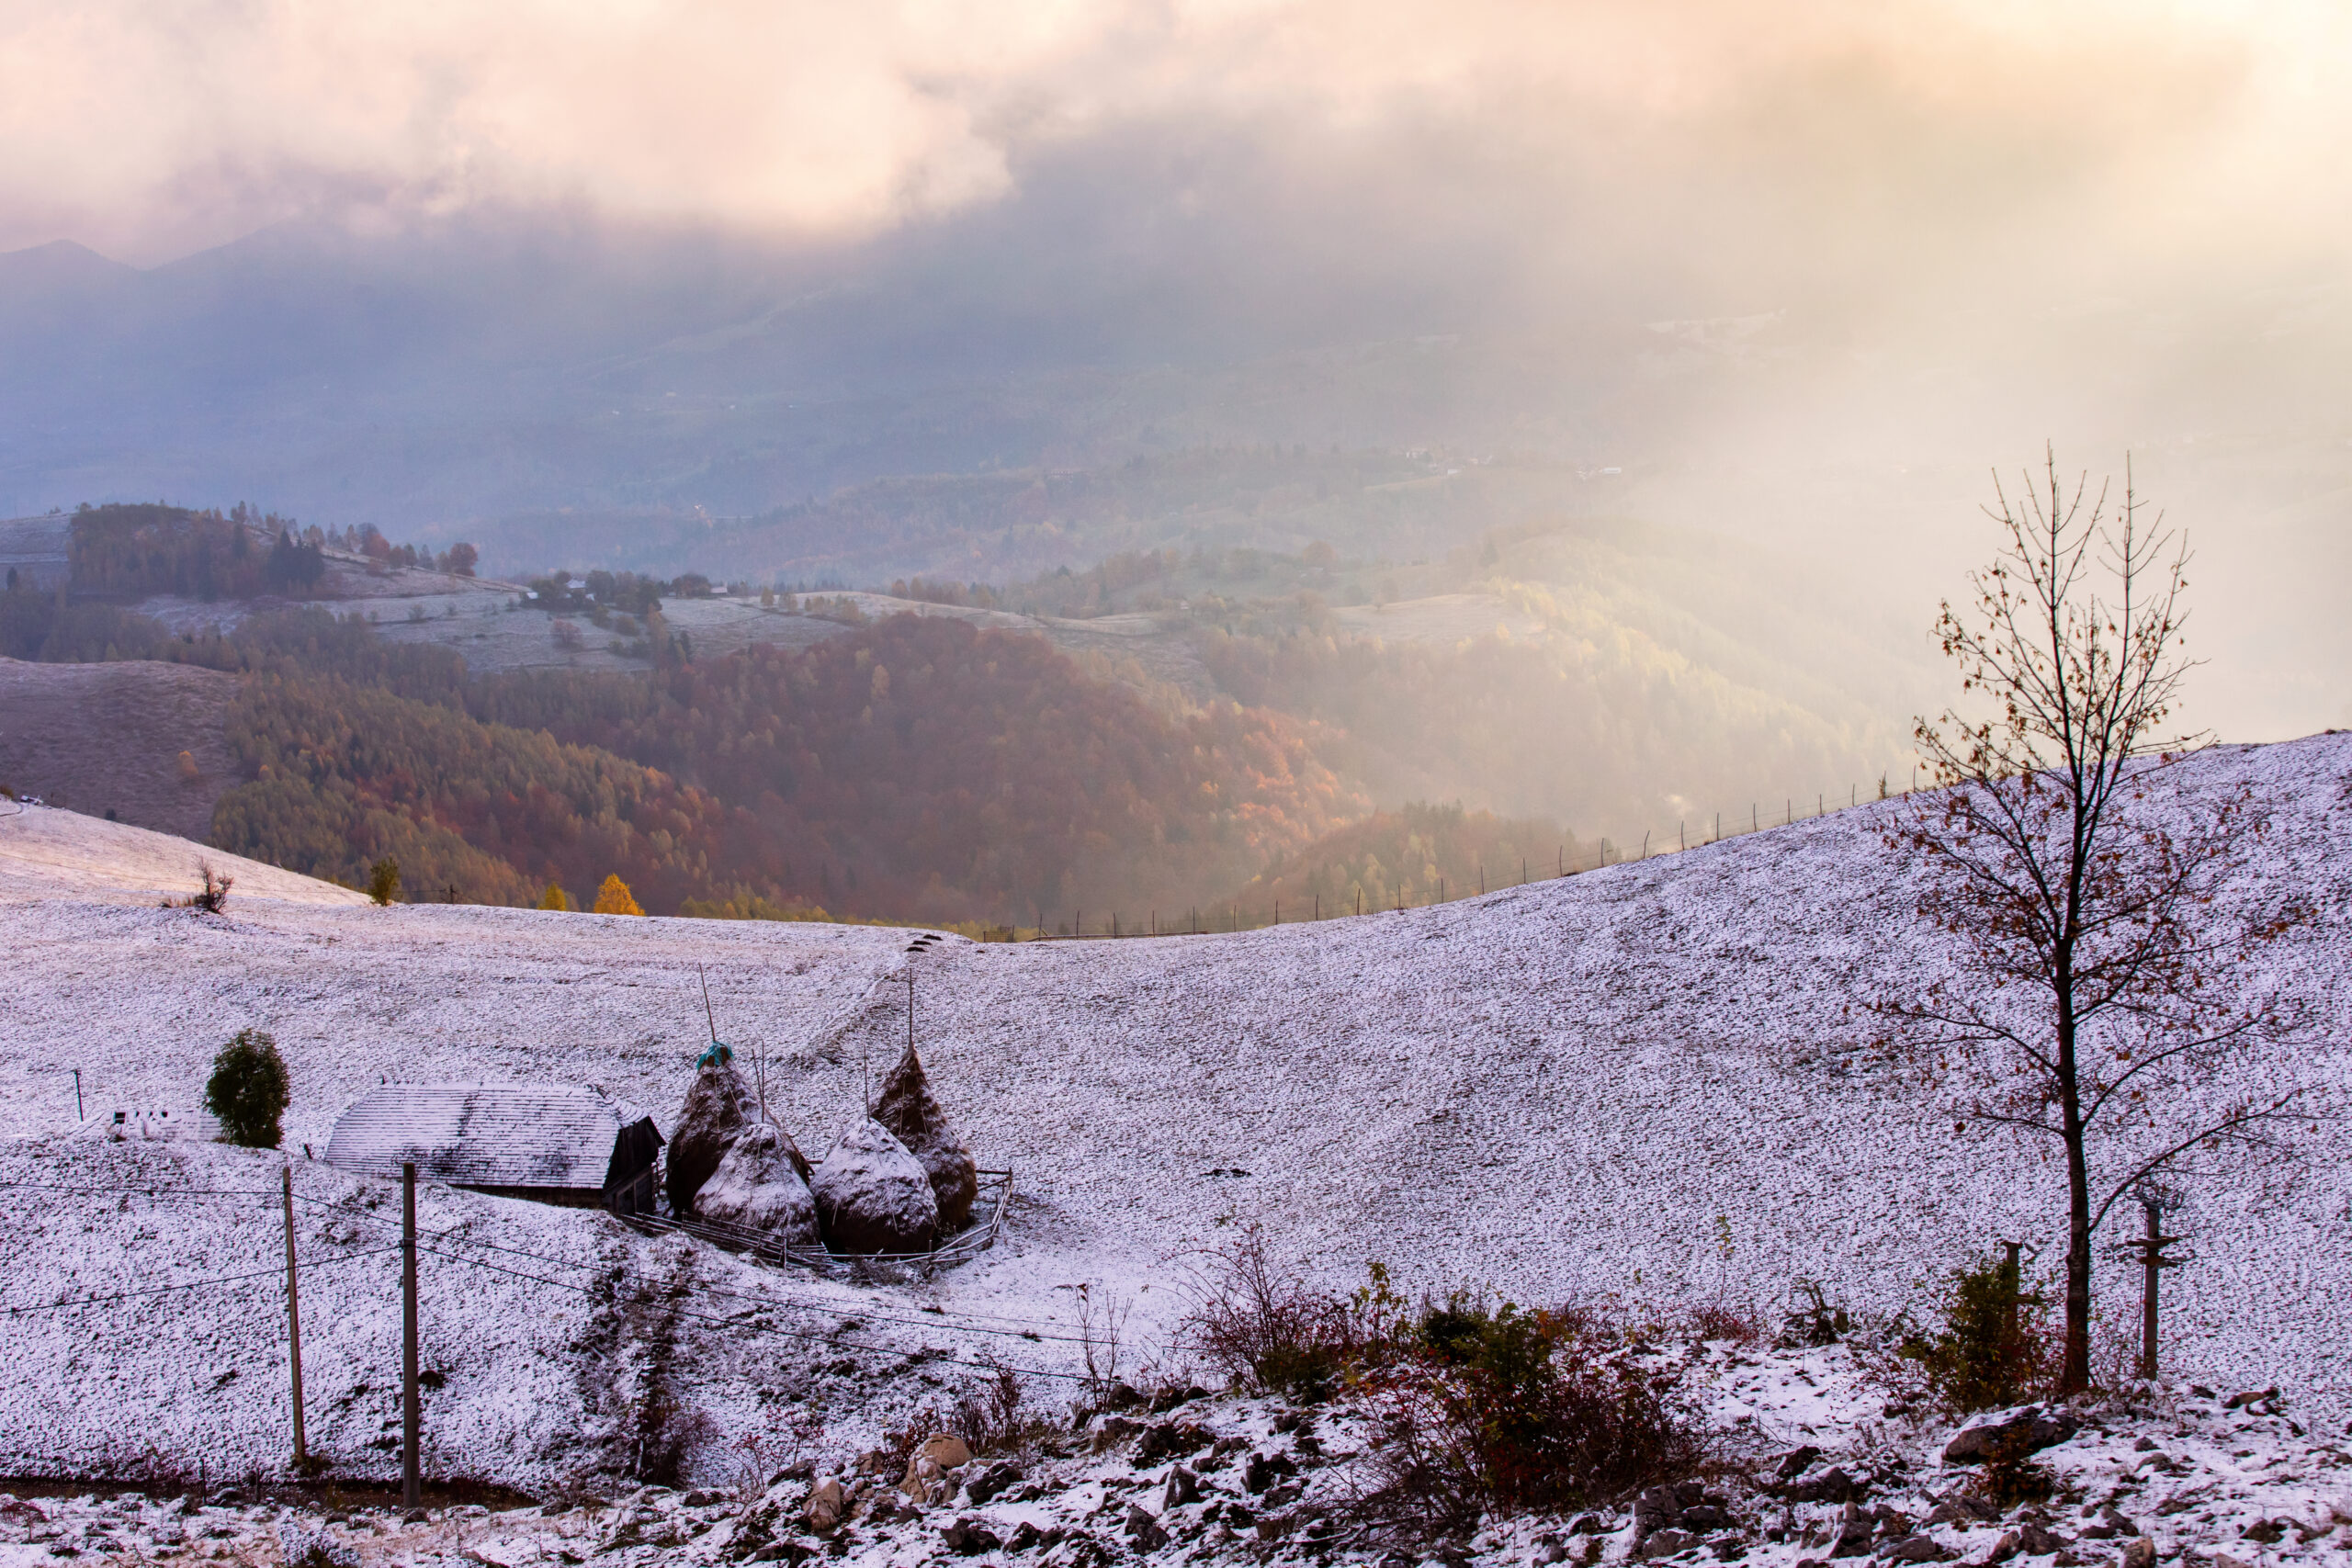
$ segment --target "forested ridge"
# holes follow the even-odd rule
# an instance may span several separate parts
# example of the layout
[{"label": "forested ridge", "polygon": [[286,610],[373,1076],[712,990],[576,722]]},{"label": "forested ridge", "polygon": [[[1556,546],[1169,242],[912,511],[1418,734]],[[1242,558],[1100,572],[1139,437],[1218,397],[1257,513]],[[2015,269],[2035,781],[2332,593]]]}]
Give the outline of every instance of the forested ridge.
[{"label": "forested ridge", "polygon": [[1042,638],[902,615],[797,652],[764,647],[662,671],[649,680],[583,678],[550,671],[472,682],[464,699],[475,716],[548,732],[655,767],[751,814],[795,866],[786,892],[834,909],[1028,920],[1080,906],[1206,900],[1366,806],[1317,759],[1309,728],[1274,715],[1214,704],[1180,719],[1160,715],[1127,688],[1090,681]]},{"label": "forested ridge", "polygon": [[221,848],[357,886],[379,860],[398,861],[405,897],[536,903],[549,882],[583,905],[606,875],[620,874],[648,910],[824,908],[841,916],[1057,924],[1080,908],[1170,908],[1211,900],[1362,810],[1368,805],[1317,758],[1314,727],[1224,702],[1171,716],[1125,686],[1094,681],[1040,638],[945,620],[898,616],[797,651],[763,646],[699,662],[672,658],[650,676],[561,671],[471,678],[454,651],[380,640],[361,619],[310,609],[256,615],[232,632],[176,635],[123,609],[19,591],[0,604],[0,653],[44,660],[150,659],[197,664],[244,676],[227,735],[244,778],[219,800],[210,837]]}]

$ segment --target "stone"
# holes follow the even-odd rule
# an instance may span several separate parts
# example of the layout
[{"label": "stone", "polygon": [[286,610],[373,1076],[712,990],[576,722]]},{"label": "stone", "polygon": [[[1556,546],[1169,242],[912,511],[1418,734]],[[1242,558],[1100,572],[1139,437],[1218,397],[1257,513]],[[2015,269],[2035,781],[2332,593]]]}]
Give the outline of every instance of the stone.
[{"label": "stone", "polygon": [[884,1081],[873,1105],[872,1117],[907,1147],[925,1170],[933,1188],[940,1231],[948,1235],[967,1224],[977,1192],[976,1162],[932,1094],[927,1078],[911,1043],[891,1073]]},{"label": "stone", "polygon": [[2285,1532],[2282,1523],[2276,1519],[2262,1519],[2244,1529],[2241,1538],[2265,1545],[2275,1545],[2281,1540]]},{"label": "stone", "polygon": [[1164,1422],[1146,1427],[1134,1450],[1134,1462],[1137,1468],[1147,1467],[1167,1459],[1188,1455],[1208,1447],[1215,1441],[1215,1434],[1206,1427],[1189,1423]]},{"label": "stone", "polygon": [[753,1562],[781,1562],[793,1568],[815,1555],[810,1548],[795,1541],[773,1540],[763,1545],[750,1554],[746,1561]]},{"label": "stone", "polygon": [[1698,1543],[1696,1537],[1678,1529],[1667,1529],[1656,1532],[1645,1538],[1639,1550],[1642,1555],[1647,1557],[1672,1556]]},{"label": "stone", "polygon": [[1285,1456],[1278,1454],[1253,1453],[1244,1469],[1243,1481],[1244,1490],[1253,1495],[1265,1493],[1277,1477],[1294,1476],[1298,1472],[1295,1463]]},{"label": "stone", "polygon": [[2144,1537],[2129,1541],[2120,1557],[2120,1568],[2155,1568],[2158,1554],[2155,1543]]},{"label": "stone", "polygon": [[2062,1412],[2053,1413],[2039,1405],[2026,1405],[1973,1416],[1946,1444],[1941,1457],[1948,1463],[1971,1462],[1984,1460],[2004,1450],[2021,1455],[2048,1448],[2071,1437],[2078,1427],[2073,1417]]},{"label": "stone", "polygon": [[1868,1551],[1876,1518],[1849,1501],[1844,1506],[1830,1553],[1832,1559],[1864,1555]]},{"label": "stone", "polygon": [[310,1529],[294,1518],[280,1521],[278,1532],[285,1568],[359,1568],[361,1558],[357,1549],[322,1531]]},{"label": "stone", "polygon": [[919,1454],[911,1458],[899,1488],[910,1503],[918,1508],[948,1500],[954,1495],[955,1483],[937,1463]]},{"label": "stone", "polygon": [[1124,1522],[1124,1531],[1138,1551],[1148,1552],[1167,1544],[1170,1536],[1154,1517],[1139,1506],[1130,1503]]},{"label": "stone", "polygon": [[1004,1543],[978,1519],[967,1516],[959,1517],[941,1529],[942,1542],[952,1551],[959,1555],[974,1555],[997,1549]]},{"label": "stone", "polygon": [[1012,1553],[1023,1553],[1057,1544],[1063,1538],[1060,1529],[1041,1529],[1034,1521],[1023,1519],[1015,1528],[1012,1535],[1005,1542],[1005,1550]]},{"label": "stone", "polygon": [[1913,1563],[1939,1562],[1948,1561],[1953,1554],[1929,1536],[1923,1534],[1914,1534],[1898,1540],[1887,1548],[1883,1554],[1888,1561]]},{"label": "stone", "polygon": [[830,1249],[848,1254],[915,1253],[928,1249],[938,1230],[938,1209],[929,1179],[920,1163],[892,1134],[870,1118],[863,1118],[851,1125],[815,1172],[810,1183],[822,1235]]},{"label": "stone", "polygon": [[1703,1503],[1681,1509],[1677,1522],[1680,1529],[1702,1533],[1724,1528],[1731,1523],[1731,1516],[1726,1508]]},{"label": "stone", "polygon": [[1107,1415],[1095,1417],[1089,1445],[1092,1452],[1100,1453],[1125,1440],[1143,1428],[1143,1424],[1130,1417],[1114,1415]]},{"label": "stone", "polygon": [[820,1245],[815,1201],[800,1169],[807,1164],[786,1133],[770,1122],[744,1124],[694,1201],[698,1219],[757,1233],[781,1247],[814,1247]]},{"label": "stone", "polygon": [[1833,1465],[1807,1471],[1788,1483],[1784,1490],[1792,1500],[1803,1502],[1843,1502],[1851,1500],[1861,1490],[1853,1479],[1842,1467]]},{"label": "stone", "polygon": [[1776,1467],[1776,1477],[1782,1482],[1793,1480],[1810,1468],[1820,1457],[1820,1450],[1815,1447],[1808,1445],[1799,1447],[1782,1457]]},{"label": "stone", "polygon": [[966,1492],[974,1505],[983,1505],[992,1500],[1023,1479],[1025,1473],[1019,1465],[1011,1461],[1000,1461],[986,1467],[965,1483]]},{"label": "stone", "polygon": [[746,1085],[729,1061],[712,1061],[699,1067],[686,1095],[665,1154],[665,1184],[673,1213],[682,1217],[694,1214],[696,1195],[717,1169],[739,1133],[750,1118],[752,1101]]},{"label": "stone", "polygon": [[927,1459],[946,1470],[955,1470],[969,1463],[973,1456],[968,1447],[961,1438],[946,1434],[935,1434],[926,1439],[916,1450],[917,1457]]},{"label": "stone", "polygon": [[804,1520],[810,1530],[820,1535],[830,1533],[840,1525],[847,1506],[846,1491],[837,1478],[827,1477],[819,1481],[812,1488],[803,1509]]},{"label": "stone", "polygon": [[2069,1540],[2028,1520],[2020,1524],[2017,1531],[2019,1550],[2028,1555],[2040,1556],[2055,1554],[2073,1543]]},{"label": "stone", "polygon": [[1162,1511],[1197,1502],[1201,1495],[1199,1477],[1181,1463],[1170,1468],[1162,1496]]}]

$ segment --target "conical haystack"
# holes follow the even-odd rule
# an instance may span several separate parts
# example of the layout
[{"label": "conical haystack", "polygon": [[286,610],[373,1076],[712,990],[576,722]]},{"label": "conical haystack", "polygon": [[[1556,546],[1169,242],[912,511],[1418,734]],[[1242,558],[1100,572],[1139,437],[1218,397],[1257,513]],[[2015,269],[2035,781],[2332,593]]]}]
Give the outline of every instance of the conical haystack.
[{"label": "conical haystack", "polygon": [[703,1220],[762,1233],[768,1240],[785,1247],[815,1247],[820,1241],[815,1200],[800,1168],[806,1164],[788,1134],[769,1122],[743,1125],[717,1168],[695,1199],[696,1215]]},{"label": "conical haystack", "polygon": [[976,1162],[932,1094],[925,1074],[911,1044],[881,1088],[872,1115],[922,1163],[933,1189],[942,1235],[951,1234],[967,1224],[977,1191]]},{"label": "conical haystack", "polygon": [[810,1183],[824,1239],[832,1251],[847,1253],[907,1253],[926,1250],[938,1229],[938,1207],[927,1172],[920,1161],[890,1132],[870,1118],[860,1118],[817,1168]]},{"label": "conical haystack", "polygon": [[684,1218],[692,1214],[697,1193],[716,1170],[749,1117],[752,1105],[751,1092],[730,1063],[707,1053],[688,1091],[668,1148],[666,1186],[673,1213]]}]

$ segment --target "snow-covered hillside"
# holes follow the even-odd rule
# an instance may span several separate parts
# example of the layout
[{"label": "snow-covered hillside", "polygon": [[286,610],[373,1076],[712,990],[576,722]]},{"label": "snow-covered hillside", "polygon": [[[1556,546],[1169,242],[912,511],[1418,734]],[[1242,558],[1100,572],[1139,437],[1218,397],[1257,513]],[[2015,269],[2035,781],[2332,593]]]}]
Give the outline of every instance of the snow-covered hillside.
[{"label": "snow-covered hillside", "polygon": [[[536,1255],[548,1284],[486,1272],[486,1250],[427,1263],[440,1451],[456,1469],[537,1483],[597,1443],[614,1358],[649,1362],[730,1436],[776,1421],[789,1401],[816,1396],[844,1432],[888,1413],[876,1393],[906,1401],[956,1370],[788,1337],[858,1318],[855,1343],[1068,1370],[1071,1283],[1137,1293],[1130,1346],[1165,1332],[1186,1255],[1251,1218],[1338,1286],[1382,1259],[1410,1287],[1487,1286],[1516,1300],[1726,1298],[1776,1314],[1801,1275],[1858,1309],[1894,1309],[1928,1276],[2018,1236],[2059,1251],[2054,1168],[1970,1133],[1871,1066],[1850,1003],[1912,985],[1944,961],[1913,917],[1911,875],[1882,844],[1893,803],[1449,906],[1233,936],[987,946],[951,941],[910,956],[904,931],[413,906],[387,909],[232,899],[228,919],[116,903],[19,875],[23,834],[66,832],[40,814],[0,822],[0,931],[13,960],[0,1010],[0,1118],[8,1181],[274,1189],[275,1156],[73,1142],[72,1066],[92,1108],[193,1104],[212,1053],[240,1026],[273,1030],[294,1069],[288,1138],[305,1191],[326,1202],[360,1187],[300,1156],[378,1078],[588,1080],[669,1122],[706,1034],[695,965],[707,968],[721,1035],[764,1061],[769,1102],[817,1156],[905,1039],[905,973],[915,974],[918,1034],[936,1089],[987,1166],[1011,1166],[1020,1196],[1000,1248],[926,1288],[763,1285],[749,1268],[587,1216],[462,1194],[435,1194],[430,1221]],[[2238,1387],[2283,1382],[2301,1408],[2340,1423],[2352,1409],[2340,1348],[2352,1324],[2351,1138],[2332,1122],[2305,1135],[2313,1154],[2294,1187],[2208,1184],[2182,1218],[2198,1259],[2167,1279],[2172,1365]],[[51,1451],[150,1432],[275,1453],[283,1409],[276,1288],[264,1278],[234,1311],[165,1295],[148,1307],[0,1317],[0,1344],[20,1377],[5,1411],[12,1445]],[[2307,891],[2321,917],[2269,951],[2265,972],[2316,1007],[2312,1038],[2278,1065],[2344,1079],[2352,987],[2352,736],[2212,751],[2184,764],[2199,788],[2247,781],[2276,815],[2260,873]],[[268,1267],[277,1235],[271,1203],[76,1197],[13,1187],[0,1229],[14,1268],[0,1306],[136,1287],[158,1269],[212,1275]],[[319,1405],[356,1386],[330,1451],[389,1472],[390,1455],[368,1450],[397,1352],[388,1260],[321,1269]],[[596,1282],[695,1313],[657,1331],[573,1287]],[[99,1417],[87,1392],[160,1387],[186,1389],[142,1421]],[[2136,1304],[2123,1260],[2101,1254],[2109,1302]],[[702,1284],[789,1294],[792,1307],[697,1293]],[[356,1250],[377,1233],[334,1241],[319,1209],[305,1247]]]}]

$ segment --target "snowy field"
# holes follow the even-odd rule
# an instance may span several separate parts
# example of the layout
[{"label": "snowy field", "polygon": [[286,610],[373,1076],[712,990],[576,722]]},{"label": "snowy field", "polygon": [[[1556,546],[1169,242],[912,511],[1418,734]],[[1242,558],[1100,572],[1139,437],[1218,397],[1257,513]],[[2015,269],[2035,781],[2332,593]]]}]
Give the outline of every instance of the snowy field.
[{"label": "snowy field", "polygon": [[[282,1296],[274,1279],[56,1310],[44,1304],[268,1269],[280,1260],[276,1155],[75,1138],[72,1067],[90,1110],[194,1106],[212,1053],[240,1026],[271,1029],[294,1074],[287,1136],[300,1190],[312,1442],[350,1472],[387,1475],[398,1303],[385,1224],[397,1198],[307,1160],[346,1104],[379,1079],[589,1081],[670,1122],[706,1035],[695,965],[707,968],[720,1034],[763,1066],[769,1104],[818,1158],[906,1037],[905,975],[915,976],[918,1034],[935,1089],[986,1167],[1011,1167],[1018,1195],[1004,1242],[979,1261],[926,1284],[861,1288],[764,1273],[693,1245],[637,1237],[608,1219],[459,1193],[428,1193],[424,1227],[454,1235],[425,1260],[428,1419],[436,1467],[528,1488],[628,1456],[650,1388],[708,1419],[711,1453],[808,1405],[844,1442],[946,1387],[983,1352],[1045,1372],[1073,1367],[1071,1284],[1134,1296],[1131,1360],[1178,1314],[1186,1258],[1251,1219],[1335,1287],[1385,1260],[1407,1286],[1664,1306],[1718,1297],[1777,1317],[1800,1276],[1860,1311],[1893,1311],[1927,1278],[2009,1238],[2060,1251],[2055,1168],[2007,1145],[1954,1134],[1952,1110],[1872,1066],[1856,1000],[1904,991],[1945,961],[1910,914],[1917,889],[1882,845],[1886,804],[1450,906],[1232,936],[986,946],[950,941],[910,957],[905,931],[410,906],[379,910],[299,878],[242,880],[226,920],[155,908],[149,887],[198,852],[155,835],[38,809],[0,820],[0,932],[12,958],[0,1006],[0,1245],[10,1263],[0,1344],[14,1370],[0,1411],[18,1473],[201,1450],[226,1467],[278,1463],[285,1427]],[[2294,1185],[2207,1182],[2181,1220],[2197,1258],[2167,1278],[2171,1366],[2237,1389],[2279,1382],[2304,1418],[2340,1431],[2352,1405],[2345,1358],[2352,1267],[2346,1131],[2332,1122],[2303,1136],[2311,1156]],[[2311,1038],[2267,1066],[2344,1082],[2352,909],[2352,736],[2208,752],[2187,765],[2201,789],[2247,781],[2275,814],[2264,870],[2312,897],[2320,918],[2268,952],[2263,973],[2317,1009]],[[2107,1304],[2137,1304],[2126,1261],[2101,1252]],[[142,1196],[123,1189],[202,1189],[246,1196]]]}]

